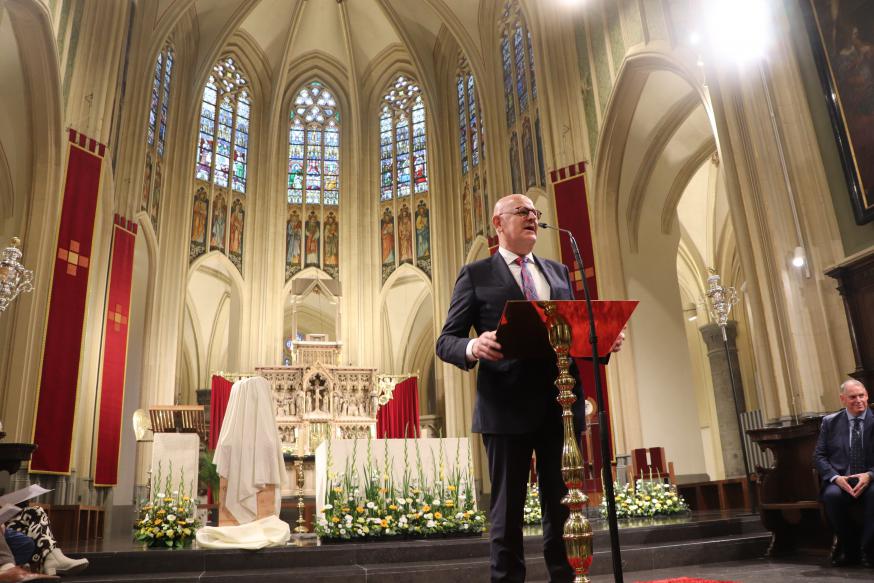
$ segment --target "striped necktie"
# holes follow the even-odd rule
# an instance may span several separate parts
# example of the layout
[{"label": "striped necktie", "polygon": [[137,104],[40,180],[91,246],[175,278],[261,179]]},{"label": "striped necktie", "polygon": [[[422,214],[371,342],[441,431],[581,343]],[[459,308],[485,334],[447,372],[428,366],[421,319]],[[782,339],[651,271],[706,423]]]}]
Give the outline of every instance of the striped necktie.
[{"label": "striped necktie", "polygon": [[526,265],[529,261],[527,257],[518,256],[514,261],[521,269],[522,290],[526,299],[530,301],[537,301],[539,298],[532,276]]},{"label": "striped necktie", "polygon": [[849,467],[849,475],[861,473],[865,470],[863,449],[862,445],[861,418],[857,417],[853,419],[853,426],[851,435]]}]

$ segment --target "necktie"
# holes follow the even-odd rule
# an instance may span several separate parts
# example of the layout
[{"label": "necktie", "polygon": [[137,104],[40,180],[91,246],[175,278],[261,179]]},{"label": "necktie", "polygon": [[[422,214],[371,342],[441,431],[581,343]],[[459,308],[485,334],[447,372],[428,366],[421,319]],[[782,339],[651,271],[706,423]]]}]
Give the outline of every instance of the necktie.
[{"label": "necktie", "polygon": [[864,457],[862,445],[861,418],[856,417],[853,421],[853,426],[851,435],[849,471],[850,475],[861,473],[865,470],[864,461]]},{"label": "necktie", "polygon": [[531,274],[526,265],[529,261],[526,257],[519,256],[513,262],[520,266],[521,270],[522,290],[526,299],[526,300],[533,301],[540,300]]}]

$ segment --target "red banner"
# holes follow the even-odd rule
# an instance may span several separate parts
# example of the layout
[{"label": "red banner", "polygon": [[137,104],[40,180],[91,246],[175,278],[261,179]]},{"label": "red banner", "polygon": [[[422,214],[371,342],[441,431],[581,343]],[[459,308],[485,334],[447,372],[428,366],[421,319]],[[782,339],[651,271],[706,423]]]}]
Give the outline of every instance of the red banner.
[{"label": "red banner", "polygon": [[40,473],[69,474],[85,312],[95,215],[100,185],[100,177],[105,146],[73,130],[69,130],[69,154],[52,283],[42,362],[42,371],[32,441],[39,446],[32,456],[29,471]]},{"label": "red banner", "polygon": [[417,377],[411,377],[395,385],[391,398],[386,404],[380,407],[377,413],[377,438],[395,438],[420,437],[420,425]]},{"label": "red banner", "polygon": [[213,375],[211,381],[210,416],[210,430],[208,444],[208,450],[215,450],[218,440],[233,384],[230,380],[218,375]]},{"label": "red banner", "polygon": [[[591,226],[589,217],[585,173],[585,161],[570,166],[549,172],[554,189],[558,227],[571,230],[576,238],[586,273],[582,273],[574,258],[571,246],[567,237],[560,237],[562,259],[569,270],[577,299],[584,299],[582,278],[585,274],[592,299],[598,299],[597,281],[594,266],[594,253]],[[600,450],[600,441],[597,416],[589,417],[590,427],[590,434],[583,444],[585,459],[592,461],[594,467],[591,478],[586,485],[586,491],[600,491],[602,487],[600,478],[602,465]],[[587,360],[576,360],[585,396],[593,404],[598,403],[595,395],[593,363]],[[601,378],[603,400],[609,419],[609,406],[606,377],[602,367]]]},{"label": "red banner", "polygon": [[113,486],[117,483],[126,365],[134,254],[137,225],[116,214],[115,218],[109,276],[104,334],[102,377],[100,394],[94,486]]}]

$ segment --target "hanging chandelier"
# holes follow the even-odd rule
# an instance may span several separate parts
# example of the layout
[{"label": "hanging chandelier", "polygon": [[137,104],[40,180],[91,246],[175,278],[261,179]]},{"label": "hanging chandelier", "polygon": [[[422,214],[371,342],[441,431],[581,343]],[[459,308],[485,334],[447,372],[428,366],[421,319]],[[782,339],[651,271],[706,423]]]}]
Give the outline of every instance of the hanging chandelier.
[{"label": "hanging chandelier", "polygon": [[17,237],[11,239],[11,244],[0,252],[0,312],[4,312],[10,303],[21,293],[32,292],[33,272],[23,266],[20,262],[23,252],[18,248],[20,241]]}]

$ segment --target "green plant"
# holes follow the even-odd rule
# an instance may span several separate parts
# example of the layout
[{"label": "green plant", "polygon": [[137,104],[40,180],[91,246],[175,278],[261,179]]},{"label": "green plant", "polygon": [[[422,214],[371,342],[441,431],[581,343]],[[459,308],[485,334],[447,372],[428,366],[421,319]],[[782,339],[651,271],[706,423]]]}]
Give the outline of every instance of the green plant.
[{"label": "green plant", "polygon": [[214,496],[218,497],[220,479],[215,466],[212,461],[214,457],[214,450],[202,450],[199,456],[198,481],[198,490],[205,494],[207,489],[211,489]]},{"label": "green plant", "polygon": [[142,501],[138,509],[138,517],[133,526],[135,539],[151,547],[162,546],[177,548],[189,545],[194,538],[196,532],[200,525],[196,517],[196,503],[184,490],[184,475],[180,479],[178,489],[172,490],[171,480],[172,470],[161,487],[161,472],[159,463],[158,475],[155,480],[151,499]]}]

